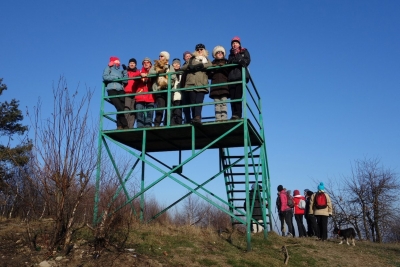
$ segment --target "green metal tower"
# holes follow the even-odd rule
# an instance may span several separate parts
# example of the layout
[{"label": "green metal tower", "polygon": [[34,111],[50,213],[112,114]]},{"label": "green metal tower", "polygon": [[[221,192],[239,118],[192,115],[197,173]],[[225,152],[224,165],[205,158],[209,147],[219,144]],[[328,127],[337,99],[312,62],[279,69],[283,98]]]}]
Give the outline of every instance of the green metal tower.
[{"label": "green metal tower", "polygon": [[[100,181],[102,151],[106,151],[108,156],[114,167],[115,173],[120,182],[120,187],[114,195],[124,193],[126,200],[125,205],[131,204],[133,200],[140,200],[140,210],[135,212],[143,220],[143,211],[145,192],[156,186],[165,179],[171,179],[177,187],[181,186],[187,189],[188,193],[178,198],[151,219],[155,219],[191,194],[196,195],[230,216],[233,225],[242,224],[246,226],[247,238],[247,249],[251,251],[251,236],[253,224],[258,228],[262,227],[265,239],[267,238],[268,230],[272,230],[271,203],[270,182],[265,137],[260,96],[251,77],[247,84],[245,78],[241,81],[226,83],[224,84],[243,84],[243,98],[239,100],[227,100],[228,104],[237,101],[243,102],[243,118],[238,120],[229,120],[221,122],[216,122],[214,117],[203,117],[201,127],[188,124],[170,126],[171,103],[171,93],[189,88],[172,89],[170,82],[166,91],[168,95],[167,107],[153,109],[158,110],[163,109],[167,110],[167,124],[163,127],[139,128],[123,130],[114,130],[104,129],[105,120],[115,121],[111,116],[126,112],[115,112],[113,105],[105,105],[111,97],[107,97],[103,83],[98,144],[98,167],[97,171],[94,216],[93,224],[97,224],[100,215],[99,202],[101,198]],[[199,181],[197,171],[187,166],[189,162],[198,160],[200,155],[207,150],[218,152],[219,166],[215,166],[216,173]],[[110,144],[130,154],[134,162],[129,173],[122,178],[110,148]],[[134,170],[140,169],[141,177],[140,190],[131,195],[125,184],[131,177]],[[162,152],[178,155],[177,165],[169,166],[156,157]],[[226,194],[218,195],[213,188],[208,187],[209,183],[216,179],[223,179],[226,189]],[[158,172],[160,176],[146,184],[146,170],[150,170]],[[263,220],[258,221],[252,218],[253,213],[256,209],[261,210]],[[203,106],[203,114],[205,109],[214,110],[214,102],[209,102],[205,99]],[[242,78],[246,76],[246,68],[242,68]],[[174,108],[183,108],[191,105],[182,105]],[[201,88],[205,86],[191,87],[191,89]],[[188,156],[182,158],[183,151]],[[170,76],[175,73],[167,73],[171,82]],[[222,67],[231,67],[236,65],[227,65]],[[260,199],[259,203],[253,199]],[[207,85],[210,87],[218,85]]]}]

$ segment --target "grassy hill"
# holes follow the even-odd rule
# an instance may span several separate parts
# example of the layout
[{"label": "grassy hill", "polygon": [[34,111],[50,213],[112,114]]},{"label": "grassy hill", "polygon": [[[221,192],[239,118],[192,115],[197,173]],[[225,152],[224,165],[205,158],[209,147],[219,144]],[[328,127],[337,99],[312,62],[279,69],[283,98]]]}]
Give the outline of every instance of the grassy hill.
[{"label": "grassy hill", "polygon": [[22,222],[6,220],[0,220],[0,266],[37,266],[40,262],[45,261],[52,266],[79,266],[83,267],[92,266],[151,266],[230,266],[239,267],[252,266],[256,267],[267,266],[285,266],[282,249],[285,245],[289,253],[288,266],[400,266],[400,244],[376,244],[369,242],[356,241],[356,246],[339,245],[339,240],[333,239],[323,242],[308,238],[286,238],[270,232],[266,241],[261,234],[254,234],[252,240],[252,251],[246,252],[246,237],[244,233],[238,230],[232,233],[224,232],[220,234],[214,230],[187,226],[179,227],[168,225],[150,225],[136,224],[127,229],[117,232],[104,248],[96,250],[92,243],[91,232],[84,228],[79,233],[68,251],[61,250],[50,253],[46,250],[46,228],[43,223],[31,226],[38,234],[36,249],[33,248],[26,231],[26,225]]}]

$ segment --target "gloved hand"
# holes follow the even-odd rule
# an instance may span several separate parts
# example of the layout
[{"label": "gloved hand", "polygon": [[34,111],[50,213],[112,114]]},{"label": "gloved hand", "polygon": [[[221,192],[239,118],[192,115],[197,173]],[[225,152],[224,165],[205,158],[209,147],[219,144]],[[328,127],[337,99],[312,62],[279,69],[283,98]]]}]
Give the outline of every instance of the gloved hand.
[{"label": "gloved hand", "polygon": [[204,68],[204,64],[199,64],[195,65],[195,70],[200,70]]},{"label": "gloved hand", "polygon": [[244,59],[240,59],[239,62],[239,64],[243,66],[244,67],[246,67],[246,61]]},{"label": "gloved hand", "polygon": [[127,68],[125,64],[122,64],[122,66],[123,70],[127,70]]},{"label": "gloved hand", "polygon": [[194,70],[195,66],[191,64],[188,66],[189,71],[190,70]]}]

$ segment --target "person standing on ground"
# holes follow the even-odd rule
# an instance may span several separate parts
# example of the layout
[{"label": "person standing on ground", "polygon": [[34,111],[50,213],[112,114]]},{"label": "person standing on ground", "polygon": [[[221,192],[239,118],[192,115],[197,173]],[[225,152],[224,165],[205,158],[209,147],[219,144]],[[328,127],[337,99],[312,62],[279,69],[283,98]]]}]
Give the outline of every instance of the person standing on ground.
[{"label": "person standing on ground", "polygon": [[277,196],[276,207],[278,211],[278,215],[280,222],[280,229],[283,237],[284,236],[286,235],[285,222],[285,218],[283,213],[280,209],[280,197],[279,199],[280,194],[278,191]]},{"label": "person standing on ground", "polygon": [[318,239],[323,241],[327,240],[327,232],[328,218],[332,216],[332,205],[331,200],[329,196],[325,191],[324,183],[322,181],[318,186],[318,191],[311,196],[310,204],[310,208],[309,215],[315,216],[317,223],[319,232]]},{"label": "person standing on ground", "polygon": [[[260,196],[262,188],[260,184],[258,187],[258,191],[256,184],[252,184],[251,190],[249,192],[249,204],[250,208],[254,199],[254,205],[252,213],[252,218],[258,222],[262,223],[263,219],[262,212],[261,200]],[[258,224],[252,223],[252,232],[255,233],[259,232],[259,229]],[[244,209],[246,212],[246,200],[244,203]]]},{"label": "person standing on ground", "polygon": [[[305,227],[303,223],[303,216],[305,213],[305,209],[306,205],[305,198],[304,196],[300,195],[300,191],[296,189],[293,194],[294,204],[294,215],[297,225],[298,229],[299,237],[305,237],[307,236]],[[303,203],[303,206],[301,206],[301,203]]]},{"label": "person standing on ground", "polygon": [[277,201],[277,205],[279,209],[282,213],[285,221],[288,228],[288,236],[290,236],[294,237],[295,235],[294,227],[292,221],[293,213],[292,209],[288,205],[288,198],[286,190],[285,190],[281,184],[277,188],[279,195]]},{"label": "person standing on ground", "polygon": [[306,198],[306,205],[305,216],[307,224],[307,233],[308,237],[317,237],[319,236],[318,231],[319,233],[316,221],[315,216],[313,216],[309,215],[310,207],[310,203],[311,197],[314,193],[310,190],[309,189],[305,189],[304,192],[304,194]]}]

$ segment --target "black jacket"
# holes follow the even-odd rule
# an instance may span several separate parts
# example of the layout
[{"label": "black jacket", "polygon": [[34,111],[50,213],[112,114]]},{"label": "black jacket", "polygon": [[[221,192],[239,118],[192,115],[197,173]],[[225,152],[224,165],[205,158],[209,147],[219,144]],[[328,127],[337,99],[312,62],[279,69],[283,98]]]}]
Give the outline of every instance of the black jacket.
[{"label": "black jacket", "polygon": [[[259,192],[256,192],[255,198],[254,201],[254,206],[252,216],[252,218],[258,221],[263,219],[262,216],[261,204],[260,199]],[[254,194],[254,190],[250,190],[249,193],[249,201],[250,201],[249,205],[251,206],[253,200]],[[246,212],[246,200],[244,203],[244,209]]]},{"label": "black jacket", "polygon": [[[228,74],[230,70],[227,68],[220,68],[216,69],[212,69],[208,71],[208,78],[211,80],[211,84],[215,84],[226,83],[228,80]],[[218,86],[212,87],[210,89],[210,98],[219,98],[223,96],[224,96],[228,97],[229,95],[228,85],[220,85],[222,86]],[[227,60],[224,58],[222,59],[216,59],[212,62],[212,66],[222,66],[227,64]]]},{"label": "black jacket", "polygon": [[[230,50],[230,53],[228,59],[228,64],[239,64],[239,66],[232,68],[228,76],[228,81],[238,81],[242,79],[242,66],[245,67],[249,66],[251,60],[249,52],[246,48],[241,48],[239,52],[240,53],[234,54],[233,49]],[[249,75],[247,71],[246,70],[246,81],[247,83],[249,79]]]}]

